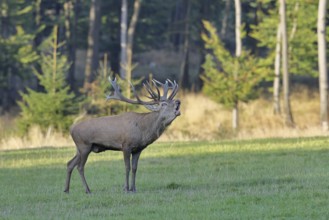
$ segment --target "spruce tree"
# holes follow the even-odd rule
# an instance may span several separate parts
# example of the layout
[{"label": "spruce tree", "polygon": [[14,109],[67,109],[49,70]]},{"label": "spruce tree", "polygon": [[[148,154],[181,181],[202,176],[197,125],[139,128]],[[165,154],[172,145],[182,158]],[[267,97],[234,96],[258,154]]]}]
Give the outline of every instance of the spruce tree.
[{"label": "spruce tree", "polygon": [[203,21],[204,27],[207,32],[202,34],[202,38],[208,51],[203,67],[205,71],[202,77],[201,77],[204,82],[203,92],[215,101],[222,104],[228,108],[233,109],[236,102],[246,102],[251,99],[255,98],[257,94],[255,88],[263,78],[268,70],[260,65],[260,60],[251,55],[249,51],[243,50],[241,56],[237,57],[232,56],[229,51],[225,48],[223,43],[218,36],[216,32],[216,28],[208,21]]},{"label": "spruce tree", "polygon": [[41,86],[43,87],[44,91],[37,91],[27,88],[27,93],[20,92],[23,100],[18,102],[21,109],[20,118],[18,122],[21,131],[26,132],[31,125],[38,125],[44,130],[50,127],[60,130],[66,130],[73,121],[73,117],[77,112],[78,106],[75,100],[75,95],[69,91],[70,89],[65,80],[70,65],[67,60],[67,57],[59,52],[59,48],[64,44],[57,44],[57,28],[55,27],[52,35],[49,39],[45,40],[41,46],[40,71],[34,69],[34,74],[38,79]]}]

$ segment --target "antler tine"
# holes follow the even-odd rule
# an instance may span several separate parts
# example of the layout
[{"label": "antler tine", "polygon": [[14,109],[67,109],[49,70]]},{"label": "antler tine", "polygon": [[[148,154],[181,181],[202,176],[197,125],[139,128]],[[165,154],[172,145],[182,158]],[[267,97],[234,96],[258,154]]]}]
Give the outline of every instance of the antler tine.
[{"label": "antler tine", "polygon": [[108,78],[114,90],[113,94],[107,96],[107,100],[113,99],[123,101],[129,103],[134,104],[151,105],[159,103],[155,101],[148,102],[142,101],[137,94],[137,93],[133,85],[130,82],[130,85],[135,96],[137,100],[132,100],[127,98],[122,95],[120,91],[120,87],[117,83],[117,79],[115,77],[113,81],[110,77]]},{"label": "antler tine", "polygon": [[159,101],[160,99],[160,91],[155,82],[153,80],[152,82],[155,87],[157,91],[157,95]]},{"label": "antler tine", "polygon": [[131,82],[130,81],[130,85],[132,89],[134,95],[139,103],[142,102],[143,102],[139,97],[137,94],[136,90],[135,89],[135,88]]},{"label": "antler tine", "polygon": [[155,90],[152,90],[151,86],[148,81],[147,83],[146,81],[146,85],[144,82],[143,85],[144,87],[148,92],[150,96],[151,97],[147,96],[147,97],[151,99],[156,100],[158,101],[160,96],[160,92],[156,86],[157,92],[156,94],[154,91]]},{"label": "antler tine", "polygon": [[[169,79],[166,80],[172,85],[170,86],[173,86],[174,83]],[[171,87],[171,88],[172,88],[173,87]]]},{"label": "antler tine", "polygon": [[[164,92],[165,93],[161,96],[161,100],[172,100],[174,98],[178,91],[178,85],[174,79],[174,82],[173,82],[169,79],[167,79],[165,83],[162,83],[154,79],[153,80],[154,82],[152,83],[155,83],[159,85],[163,88]],[[172,91],[168,98],[167,99],[167,95],[170,88]]]},{"label": "antler tine", "polygon": [[168,91],[170,88],[168,84],[168,80],[165,81],[165,83],[162,83],[154,79],[152,80],[154,84],[156,87],[157,89],[158,87],[157,88],[156,84],[158,84],[162,87],[163,91],[163,95],[160,98],[161,101],[163,101],[167,100],[167,97]]},{"label": "antler tine", "polygon": [[175,97],[178,91],[178,87],[179,89],[178,85],[174,79],[174,82],[173,82],[169,80],[170,84],[171,82],[172,87],[170,88],[172,88],[172,92],[169,97],[168,99],[171,100]]},{"label": "antler tine", "polygon": [[108,77],[109,82],[111,83],[112,87],[114,90],[113,94],[112,95],[108,94],[110,95],[107,95],[106,99],[108,100],[112,99],[121,100],[123,98],[125,98],[121,95],[120,91],[120,87],[117,83],[117,79],[115,77],[113,81],[111,78],[112,77]]}]

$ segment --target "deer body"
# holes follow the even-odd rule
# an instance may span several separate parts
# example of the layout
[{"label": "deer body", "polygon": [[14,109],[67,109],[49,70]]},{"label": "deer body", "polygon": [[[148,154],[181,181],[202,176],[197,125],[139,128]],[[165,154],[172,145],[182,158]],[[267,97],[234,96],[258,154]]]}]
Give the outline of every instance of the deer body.
[{"label": "deer body", "polygon": [[71,135],[74,141],[82,141],[87,144],[91,151],[98,153],[97,147],[98,145],[98,149],[105,148],[104,150],[114,150],[123,151],[125,148],[130,147],[132,152],[144,149],[148,145],[155,141],[163,132],[166,126],[161,120],[158,112],[142,113],[129,112],[120,115],[101,117],[82,122],[73,126],[71,129]]},{"label": "deer body", "polygon": [[[65,192],[69,193],[69,188],[72,170],[77,166],[80,175],[87,194],[91,192],[84,176],[84,167],[90,153],[92,152],[99,153],[107,150],[122,151],[123,153],[126,171],[125,191],[136,191],[135,183],[138,161],[141,152],[150,144],[154,142],[180,113],[179,109],[181,101],[169,99],[164,101],[158,102],[158,106],[153,112],[143,113],[128,112],[120,115],[101,117],[82,122],[72,126],[70,132],[77,148],[76,155],[67,163],[67,174]],[[130,169],[132,173],[131,188],[129,188],[129,177]],[[114,88],[116,87],[115,81],[111,81]],[[116,92],[120,91],[117,88]]]}]

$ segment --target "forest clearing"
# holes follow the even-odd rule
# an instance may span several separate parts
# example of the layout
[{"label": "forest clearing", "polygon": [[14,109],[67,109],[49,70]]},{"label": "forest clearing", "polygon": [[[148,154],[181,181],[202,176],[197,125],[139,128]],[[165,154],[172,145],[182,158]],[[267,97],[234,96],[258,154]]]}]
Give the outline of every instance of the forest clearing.
[{"label": "forest clearing", "polygon": [[153,144],[142,153],[137,181],[138,185],[137,193],[123,193],[124,170],[121,153],[110,151],[104,153],[91,155],[86,167],[86,174],[93,193],[86,196],[77,171],[73,171],[70,195],[64,193],[65,172],[66,168],[65,163],[75,152],[74,148],[48,148],[0,151],[0,176],[2,189],[0,193],[0,219],[44,219],[46,215],[48,219],[209,219],[273,219],[277,218],[320,219],[329,217],[327,206],[329,194],[329,175],[328,170],[329,144],[327,138],[281,138],[277,139],[262,139],[258,140],[207,142],[173,142]]},{"label": "forest clearing", "polygon": [[225,0],[221,1],[171,0],[55,0],[3,0],[0,5],[0,184],[0,219],[328,219],[329,179],[328,49],[328,0]]}]

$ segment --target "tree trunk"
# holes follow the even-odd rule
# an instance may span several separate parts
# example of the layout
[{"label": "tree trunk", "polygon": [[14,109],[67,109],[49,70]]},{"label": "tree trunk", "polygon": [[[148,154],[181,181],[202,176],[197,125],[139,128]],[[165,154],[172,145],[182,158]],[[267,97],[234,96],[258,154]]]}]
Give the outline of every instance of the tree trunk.
[{"label": "tree trunk", "polygon": [[174,14],[172,24],[173,22],[172,34],[171,36],[173,45],[176,52],[179,52],[180,47],[181,43],[181,27],[182,13],[183,9],[182,0],[177,0]]},{"label": "tree trunk", "polygon": [[37,27],[38,29],[41,23],[41,1],[43,0],[37,0],[34,2],[35,12],[35,23]]},{"label": "tree trunk", "polygon": [[120,45],[121,49],[120,58],[120,76],[122,79],[126,79],[127,61],[127,34],[128,14],[128,7],[127,0],[122,0],[121,8],[120,35]]},{"label": "tree trunk", "polygon": [[283,85],[284,105],[284,110],[285,122],[287,126],[292,127],[294,126],[294,123],[291,111],[290,102],[290,79],[288,65],[288,42],[287,38],[286,17],[286,4],[285,0],[280,0],[280,22],[281,26],[282,42],[282,63],[283,81]]},{"label": "tree trunk", "polygon": [[327,70],[326,47],[326,19],[327,1],[325,0],[321,0],[319,1],[318,10],[317,33],[318,41],[318,59],[319,73],[320,107],[320,117],[322,128],[323,130],[327,131],[328,129],[328,89]]},{"label": "tree trunk", "polygon": [[7,2],[5,1],[1,3],[2,5],[0,13],[0,28],[1,26],[0,33],[2,38],[6,39],[10,37],[10,21],[9,23],[10,15],[9,6]]},{"label": "tree trunk", "polygon": [[[293,13],[292,17],[293,16],[292,26],[289,38],[289,42],[292,42],[296,34],[298,23],[298,16],[299,6],[299,2],[296,2],[294,8]],[[293,51],[292,44],[289,44],[288,51],[288,60],[291,59],[292,51]]]},{"label": "tree trunk", "polygon": [[235,130],[233,131],[237,131],[239,124],[239,113],[238,102],[237,100],[234,104],[232,112],[232,128]]},{"label": "tree trunk", "polygon": [[[41,6],[41,1],[43,0],[35,0],[33,5],[35,9],[34,16],[34,27],[36,30],[39,29],[43,19],[44,15],[44,10]],[[42,42],[43,34],[46,28],[42,31],[40,31],[36,33],[34,38],[33,41],[35,47],[38,47],[41,43]],[[39,72],[39,68],[37,65],[36,67]],[[38,51],[37,53],[39,53]]]},{"label": "tree trunk", "polygon": [[294,14],[293,23],[291,31],[289,38],[290,41],[293,40],[293,39],[295,36],[297,29],[298,19],[297,21],[298,16],[299,4],[299,2],[296,2],[294,8]]},{"label": "tree trunk", "polygon": [[[194,91],[197,92],[201,90],[203,86],[203,81],[200,76],[204,73],[204,69],[202,66],[202,65],[205,61],[206,53],[207,55],[205,45],[203,40],[201,40],[200,43],[199,51],[200,57],[200,63],[198,73],[198,75],[194,83],[193,88]],[[205,19],[207,20],[210,13],[209,14],[210,8],[210,1],[208,0],[204,0],[199,10],[199,17],[200,15],[199,22],[201,24],[197,25],[200,27],[199,34],[200,37],[201,35],[201,33],[205,32],[205,29],[202,23],[202,20]]]},{"label": "tree trunk", "polygon": [[236,57],[240,57],[242,52],[242,47],[241,30],[241,5],[240,0],[235,0],[235,30],[236,48]]},{"label": "tree trunk", "polygon": [[221,36],[224,40],[225,39],[227,27],[228,19],[230,12],[230,10],[231,0],[226,0],[225,7],[224,16],[222,21],[221,30]]},{"label": "tree trunk", "polygon": [[[10,85],[9,81],[10,77],[10,73],[8,69],[7,65],[4,66],[6,67],[2,70],[5,75],[0,77],[4,79],[1,79],[0,83],[0,90],[1,94],[0,101],[0,115],[5,114],[3,113],[9,109],[9,98],[10,92],[9,94]],[[4,9],[0,10],[0,28],[1,26],[0,32],[0,36],[5,39],[9,37],[9,24],[8,19],[9,21],[8,14],[8,7],[7,2],[3,2],[2,8]],[[2,55],[6,56],[6,53]]]},{"label": "tree trunk", "polygon": [[[274,69],[275,76],[273,84],[273,110],[274,114],[281,114],[280,97],[280,72],[281,52],[281,41],[282,37],[281,30],[282,24],[279,24],[277,31],[277,35],[275,55],[275,71]],[[294,8],[295,15],[296,15],[293,20],[293,24],[290,36],[289,37],[291,41],[294,37],[297,29],[297,15],[299,8],[299,4],[297,1]],[[292,51],[292,48],[290,46],[289,51]]]},{"label": "tree trunk", "polygon": [[[241,30],[241,4],[240,0],[235,0],[235,33],[236,45],[236,49],[235,54],[237,58],[241,56],[242,50]],[[239,113],[238,104],[238,100],[236,99],[234,103],[232,114],[232,125],[234,130],[237,130],[239,125],[239,116],[238,118]],[[238,63],[235,63],[236,66],[234,74],[235,74],[234,77],[237,78],[239,70],[238,67]]]},{"label": "tree trunk", "polygon": [[76,83],[75,77],[76,69],[75,70],[76,64],[76,60],[77,42],[77,35],[78,19],[80,15],[80,0],[74,0],[73,7],[74,16],[73,17],[73,24],[71,38],[72,41],[71,46],[71,57],[73,61],[72,65],[74,65],[72,68],[72,77],[74,81],[72,84],[74,92],[78,92],[79,87]]},{"label": "tree trunk", "polygon": [[275,57],[275,62],[274,66],[275,68],[274,70],[275,76],[273,84],[273,108],[274,114],[281,114],[280,99],[280,71],[281,51],[281,35],[282,37],[281,30],[281,24],[279,24],[277,30],[276,44]]},{"label": "tree trunk", "polygon": [[74,19],[72,23],[73,11],[74,7],[76,7],[76,4],[71,1],[73,0],[68,0],[64,3],[64,7],[65,23],[64,21],[65,27],[65,32],[66,42],[68,53],[68,61],[70,64],[69,72],[67,77],[68,83],[70,86],[71,90],[74,90],[75,86],[75,75],[74,77],[75,69],[75,51],[76,47],[75,42],[75,26],[77,25],[72,24],[74,21]]},{"label": "tree trunk", "polygon": [[90,88],[90,83],[94,80],[97,68],[98,68],[99,44],[99,35],[100,19],[101,17],[100,12],[100,8],[101,0],[92,0],[91,3],[89,18],[89,24],[88,41],[88,45],[86,61],[85,71],[85,75],[84,88],[87,92]]},{"label": "tree trunk", "polygon": [[[133,70],[132,60],[133,52],[132,54],[134,35],[136,26],[139,14],[141,4],[141,0],[135,0],[134,5],[134,9],[133,13],[129,26],[127,33],[127,62],[126,75],[126,79],[129,81],[131,81],[132,76],[132,68]],[[128,84],[127,89],[127,95],[129,98],[130,94],[130,90],[131,88]]]},{"label": "tree trunk", "polygon": [[183,55],[183,59],[181,64],[180,73],[181,71],[180,78],[180,83],[179,83],[183,89],[188,89],[190,88],[189,75],[189,24],[190,4],[190,0],[185,0],[184,2],[185,8],[186,6],[185,19],[184,38]]}]

